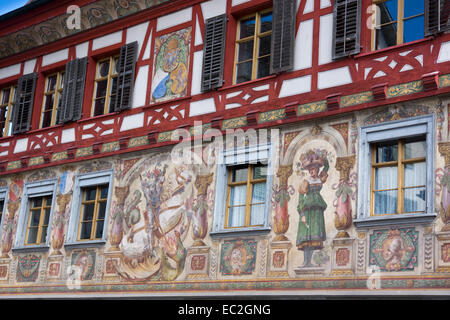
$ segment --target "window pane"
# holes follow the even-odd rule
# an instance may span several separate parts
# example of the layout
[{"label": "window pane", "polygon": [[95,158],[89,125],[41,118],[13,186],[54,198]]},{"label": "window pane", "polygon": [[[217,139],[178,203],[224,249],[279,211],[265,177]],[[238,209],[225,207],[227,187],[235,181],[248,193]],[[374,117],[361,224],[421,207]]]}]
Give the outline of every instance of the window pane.
[{"label": "window pane", "polygon": [[29,225],[31,227],[39,226],[40,218],[40,210],[34,210],[30,212],[31,215]]},{"label": "window pane", "polygon": [[415,142],[405,143],[404,148],[405,153],[404,155],[405,159],[409,159],[425,157],[426,155],[426,142],[424,141],[417,141]]},{"label": "window pane", "polygon": [[425,13],[424,12],[424,0],[404,0],[404,17],[407,18],[416,15]]},{"label": "window pane", "polygon": [[28,233],[27,240],[27,244],[35,244],[37,242],[37,238],[38,228],[36,227],[32,227],[34,228],[29,228]]},{"label": "window pane", "polygon": [[418,162],[420,163],[406,164],[405,163],[404,174],[404,186],[407,187],[418,186],[422,186],[426,185],[426,163],[424,162]]},{"label": "window pane", "polygon": [[108,75],[109,71],[109,60],[103,62],[101,62],[98,69],[98,77],[96,78],[103,77],[104,77]]},{"label": "window pane", "polygon": [[101,187],[100,196],[101,199],[106,199],[108,195],[108,185],[103,186]]},{"label": "window pane", "polygon": [[95,99],[94,110],[94,114],[92,115],[96,116],[104,114],[104,108],[106,99],[105,98]]},{"label": "window pane", "polygon": [[424,38],[424,15],[409,19],[404,21],[404,28],[403,43],[405,43],[413,41]]},{"label": "window pane", "polygon": [[40,242],[38,243],[46,243],[47,232],[48,226],[45,226],[42,228]]},{"label": "window pane", "polygon": [[270,73],[270,56],[266,56],[266,57],[258,59],[258,67],[257,78],[261,78],[269,75]]},{"label": "window pane", "polygon": [[87,223],[82,223],[81,226],[80,236],[80,240],[90,239],[91,234],[92,222],[85,222]]},{"label": "window pane", "polygon": [[262,15],[261,16],[260,29],[260,33],[261,33],[272,30],[272,12],[270,12]]},{"label": "window pane", "polygon": [[265,202],[266,188],[266,183],[264,182],[260,183],[253,184],[252,196],[251,203],[254,204],[259,203],[263,203]]},{"label": "window pane", "polygon": [[389,214],[396,213],[397,205],[397,190],[393,190],[391,191],[381,191],[375,192],[374,210],[374,214]]},{"label": "window pane", "polygon": [[383,24],[395,21],[397,21],[398,11],[398,5],[397,0],[390,0],[382,3],[378,4],[377,5],[380,15],[380,24]]},{"label": "window pane", "polygon": [[119,65],[118,66],[119,60],[119,58],[117,57],[115,57],[113,63],[113,74],[117,74],[118,73],[118,69]]},{"label": "window pane", "polygon": [[241,206],[237,207],[231,207],[229,208],[228,219],[228,227],[240,227],[245,225],[245,206]]},{"label": "window pane", "polygon": [[392,144],[390,145],[385,145],[377,146],[376,151],[376,163],[388,162],[393,161],[397,161],[398,157],[398,145],[396,144]]},{"label": "window pane", "polygon": [[259,179],[265,179],[267,175],[267,166],[255,166],[253,170],[253,178],[254,180]]},{"label": "window pane", "polygon": [[230,206],[241,205],[245,205],[246,203],[246,185],[241,185],[243,186],[235,186],[230,188],[230,199],[229,204]]},{"label": "window pane", "polygon": [[2,97],[1,104],[7,104],[9,102],[10,90],[11,89],[7,88],[2,90]]},{"label": "window pane", "polygon": [[397,43],[397,23],[393,23],[377,28],[376,31],[376,49],[380,49],[396,45]]},{"label": "window pane", "polygon": [[53,76],[48,77],[47,88],[47,92],[55,90],[57,78],[57,75],[53,75]]},{"label": "window pane", "polygon": [[375,168],[375,190],[381,190],[392,189],[397,188],[397,167],[383,167],[381,168]]},{"label": "window pane", "polygon": [[32,207],[34,208],[41,207],[42,205],[42,197],[38,197],[36,198],[32,198],[31,203],[32,201]]},{"label": "window pane", "polygon": [[232,173],[231,182],[238,182],[247,181],[248,177],[248,169],[246,166],[245,168],[235,169],[232,170]]},{"label": "window pane", "polygon": [[259,57],[267,55],[270,55],[271,51],[271,35],[267,35],[269,36],[262,37],[260,38],[259,43]]},{"label": "window pane", "polygon": [[106,208],[106,202],[100,202],[99,205],[98,214],[97,219],[103,219],[105,218]]},{"label": "window pane", "polygon": [[99,81],[95,84],[97,84],[96,93],[96,98],[103,97],[107,96],[106,95],[107,85],[107,80],[101,80],[103,81]]},{"label": "window pane", "polygon": [[248,41],[238,44],[238,62],[249,60],[251,60],[253,57],[253,53],[254,41],[252,40],[250,41]]},{"label": "window pane", "polygon": [[255,225],[263,225],[264,223],[264,218],[265,204],[257,204],[251,206],[251,212],[250,225],[254,226]]},{"label": "window pane", "polygon": [[51,126],[51,120],[52,112],[51,110],[43,113],[42,125],[42,129],[43,128]]},{"label": "window pane", "polygon": [[412,188],[410,189],[405,189],[404,192],[404,212],[423,212],[425,211],[426,203],[425,199],[426,197],[426,192],[425,188]]},{"label": "window pane", "polygon": [[101,239],[103,234],[103,231],[104,221],[98,221],[96,225],[96,229],[95,236],[96,239]]},{"label": "window pane", "polygon": [[44,218],[43,225],[48,225],[49,223],[50,212],[50,208],[46,209],[45,208]]},{"label": "window pane", "polygon": [[53,109],[54,101],[54,94],[49,95],[45,96],[44,107],[44,111],[52,110]]},{"label": "window pane", "polygon": [[245,62],[243,63],[237,64],[236,69],[237,69],[236,74],[237,72],[236,79],[236,83],[240,83],[248,81],[250,81],[252,76],[252,63],[250,60],[249,62]]},{"label": "window pane", "polygon": [[94,204],[84,204],[83,206],[83,210],[82,221],[90,221],[93,219],[94,213]]},{"label": "window pane", "polygon": [[242,39],[251,36],[253,36],[255,32],[255,17],[252,17],[247,19],[241,20],[240,27],[240,35],[239,39]]},{"label": "window pane", "polygon": [[96,199],[96,195],[97,189],[96,187],[86,188],[85,191],[85,201],[91,201]]},{"label": "window pane", "polygon": [[59,87],[61,90],[64,86],[65,73],[63,73],[65,72],[61,73],[60,78],[60,82]]}]

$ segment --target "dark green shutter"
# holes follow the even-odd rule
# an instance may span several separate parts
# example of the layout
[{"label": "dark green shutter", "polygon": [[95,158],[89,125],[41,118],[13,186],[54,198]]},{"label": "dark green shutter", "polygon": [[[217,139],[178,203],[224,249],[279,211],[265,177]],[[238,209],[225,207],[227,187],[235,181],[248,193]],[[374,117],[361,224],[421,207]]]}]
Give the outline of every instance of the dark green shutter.
[{"label": "dark green shutter", "polygon": [[64,85],[61,108],[59,115],[59,122],[63,123],[80,119],[81,118],[86,74],[87,61],[87,57],[83,58],[77,59],[71,61],[66,64],[66,68],[64,81]]},{"label": "dark green shutter", "polygon": [[360,36],[361,4],[361,0],[334,0],[333,21],[333,44],[332,48],[333,52],[333,59],[336,59],[356,54],[360,52]]},{"label": "dark green shutter", "polygon": [[30,129],[32,112],[37,77],[38,77],[37,73],[32,73],[23,76],[19,79],[15,96],[15,101],[13,109],[12,120],[12,126],[13,124],[12,133],[15,134],[24,133]]},{"label": "dark green shutter", "polygon": [[138,43],[137,41],[127,44],[121,47],[118,65],[118,71],[117,84],[113,86],[112,91],[116,92],[114,104],[112,110],[117,111],[123,110],[131,108],[132,104],[132,98],[134,83],[135,71],[135,67],[137,58],[138,48]]},{"label": "dark green shutter", "polygon": [[225,50],[227,17],[225,13],[218,16],[207,19],[205,23],[205,36],[203,58],[203,65],[201,83],[201,90],[204,92],[221,87],[223,83],[223,73]]},{"label": "dark green shutter", "polygon": [[450,29],[449,19],[450,7],[450,0],[425,0],[425,36],[433,35]]},{"label": "dark green shutter", "polygon": [[271,42],[271,53],[270,72],[271,74],[289,70],[293,68],[294,46],[294,39],[296,22],[296,4],[295,0],[273,0],[273,22]]}]

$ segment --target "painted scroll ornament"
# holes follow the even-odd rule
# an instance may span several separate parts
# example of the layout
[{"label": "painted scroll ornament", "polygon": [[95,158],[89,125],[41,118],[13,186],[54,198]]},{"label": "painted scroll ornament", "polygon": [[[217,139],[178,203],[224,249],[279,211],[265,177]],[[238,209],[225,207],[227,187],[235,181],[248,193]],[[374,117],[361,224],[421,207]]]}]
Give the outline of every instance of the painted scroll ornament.
[{"label": "painted scroll ornament", "polygon": [[[110,235],[110,242],[111,246],[110,251],[115,251],[119,250],[119,245],[122,241],[124,229],[123,226],[124,220],[126,219],[124,210],[124,206],[125,200],[129,193],[129,185],[124,187],[115,187],[115,193],[117,200],[114,207],[112,217],[111,215],[112,221],[112,225]],[[131,210],[127,212],[131,213]]]},{"label": "painted scroll ornament", "polygon": [[62,255],[60,249],[62,248],[64,241],[64,237],[65,216],[66,208],[71,198],[71,192],[66,194],[58,194],[57,199],[58,210],[55,215],[54,221],[55,225],[54,231],[52,235],[51,241],[52,247],[54,251],[51,255]]},{"label": "painted scroll ornament", "polygon": [[[205,246],[203,240],[207,234],[208,226],[207,215],[208,211],[207,196],[207,190],[213,179],[213,173],[206,175],[201,175],[197,176],[196,180],[194,185],[198,191],[198,194],[193,207],[193,234],[194,242],[193,246]],[[190,203],[185,204],[190,207]]]},{"label": "painted scroll ornament", "polygon": [[5,227],[4,230],[4,234],[2,244],[2,257],[0,258],[9,258],[8,252],[11,250],[12,246],[12,238],[16,223],[14,219],[16,213],[20,205],[20,199],[17,200],[13,202],[9,202],[7,205],[8,210],[8,214]]},{"label": "painted scroll ornament", "polygon": [[272,205],[275,210],[273,228],[276,235],[274,241],[288,241],[288,239],[285,235],[289,227],[289,222],[288,205],[291,195],[293,195],[295,191],[292,186],[288,186],[287,182],[289,177],[291,176],[293,172],[292,165],[287,165],[283,166],[280,166],[277,172],[277,176],[280,180],[280,185],[273,185]]},{"label": "painted scroll ornament", "polygon": [[444,225],[441,231],[450,231],[450,142],[443,142],[445,143],[440,143],[438,148],[440,153],[445,159],[445,165],[444,169],[440,169],[436,170],[436,180],[437,188],[436,192],[438,195],[440,190],[441,194],[441,206],[440,215]]}]

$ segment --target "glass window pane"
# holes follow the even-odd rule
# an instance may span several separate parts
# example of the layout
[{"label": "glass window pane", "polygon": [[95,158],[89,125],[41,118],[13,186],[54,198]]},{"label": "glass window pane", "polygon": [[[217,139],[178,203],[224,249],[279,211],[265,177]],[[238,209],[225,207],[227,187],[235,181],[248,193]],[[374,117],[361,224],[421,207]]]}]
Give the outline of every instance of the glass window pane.
[{"label": "glass window pane", "polygon": [[393,190],[391,191],[381,191],[375,192],[374,207],[374,214],[389,214],[396,213],[397,209],[397,190]]},{"label": "glass window pane", "polygon": [[51,120],[52,112],[51,110],[43,113],[42,126],[42,128],[45,128],[51,126]]},{"label": "glass window pane", "polygon": [[246,167],[244,168],[234,169],[232,170],[232,174],[231,181],[234,182],[238,182],[247,181],[248,177],[248,168]]},{"label": "glass window pane", "polygon": [[422,15],[417,17],[405,20],[404,21],[404,26],[403,43],[405,43],[413,41],[424,38],[424,16]]},{"label": "glass window pane", "polygon": [[42,206],[42,202],[43,198],[42,197],[38,197],[36,198],[32,198],[31,203],[32,201],[32,207],[35,208],[40,207]]},{"label": "glass window pane", "polygon": [[383,26],[382,26],[376,29],[376,49],[382,49],[388,47],[393,46],[397,44],[397,23],[393,23]]},{"label": "glass window pane", "polygon": [[417,188],[405,189],[404,192],[404,212],[425,212],[426,204],[426,191],[424,187],[422,188]]},{"label": "glass window pane", "polygon": [[262,225],[264,224],[264,220],[265,204],[256,204],[251,206],[251,212],[250,225],[254,226],[255,225]]},{"label": "glass window pane", "polygon": [[83,200],[87,201],[91,201],[96,199],[96,195],[97,189],[96,187],[92,187],[90,188],[86,188],[84,189],[85,199]]},{"label": "glass window pane", "polygon": [[383,167],[381,168],[375,168],[375,190],[381,190],[392,189],[397,188],[397,167]]},{"label": "glass window pane", "polygon": [[377,5],[380,16],[380,24],[383,24],[395,21],[397,21],[398,13],[398,5],[397,0],[391,0],[378,4]]},{"label": "glass window pane", "polygon": [[37,242],[37,238],[38,228],[36,227],[32,227],[34,228],[29,228],[28,233],[27,240],[27,244],[35,244]]},{"label": "glass window pane", "polygon": [[48,226],[45,226],[42,228],[40,242],[38,243],[46,243],[47,233]]},{"label": "glass window pane", "polygon": [[53,76],[48,77],[47,86],[47,90],[46,90],[47,92],[55,90],[57,78],[57,75],[53,75]]},{"label": "glass window pane", "polygon": [[106,208],[106,202],[100,202],[99,204],[98,211],[99,209],[98,213],[97,218],[98,219],[100,220],[105,218]]},{"label": "glass window pane", "polygon": [[104,77],[108,75],[109,71],[109,60],[102,62],[99,64],[98,71],[98,78],[100,77]]},{"label": "glass window pane", "polygon": [[228,227],[240,227],[245,225],[245,206],[241,206],[237,207],[231,207],[229,208],[228,217]]},{"label": "glass window pane", "polygon": [[259,57],[267,55],[270,55],[271,51],[271,35],[266,36],[262,37],[259,40]]},{"label": "glass window pane", "polygon": [[93,219],[94,213],[94,204],[84,204],[83,206],[83,210],[82,221],[90,221]]},{"label": "glass window pane", "polygon": [[118,72],[119,64],[118,66],[119,61],[119,57],[115,57],[113,63],[113,74],[117,74]]},{"label": "glass window pane", "polygon": [[250,60],[253,58],[253,53],[254,41],[253,40],[244,42],[238,44],[238,62]]},{"label": "glass window pane", "polygon": [[248,62],[246,62],[237,64],[236,69],[236,83],[240,83],[248,81],[250,81],[252,76],[252,62],[250,61]]},{"label": "glass window pane", "polygon": [[101,187],[100,196],[101,199],[106,199],[108,195],[108,185],[103,186]]},{"label": "glass window pane", "polygon": [[267,166],[255,166],[253,169],[253,178],[254,180],[259,179],[265,179],[267,175]]},{"label": "glass window pane", "polygon": [[9,101],[10,89],[8,88],[2,90],[2,97],[1,104],[7,104]]},{"label": "glass window pane", "polygon": [[81,223],[80,238],[80,240],[90,239],[92,226],[92,222]]},{"label": "glass window pane", "polygon": [[416,15],[425,13],[424,12],[424,0],[404,0],[404,17],[407,18]]},{"label": "glass window pane", "polygon": [[262,15],[261,16],[260,29],[260,33],[261,33],[273,30],[272,29],[272,12],[269,12]]},{"label": "glass window pane", "polygon": [[63,71],[60,76],[60,82],[59,87],[61,90],[64,86],[65,73]]},{"label": "glass window pane", "polygon": [[409,159],[425,157],[426,155],[426,142],[424,141],[415,141],[417,142],[413,142],[405,143],[404,148],[404,155],[405,159]]},{"label": "glass window pane", "polygon": [[103,234],[103,231],[104,221],[98,221],[96,225],[96,229],[95,236],[96,239],[101,239]]},{"label": "glass window pane", "polygon": [[45,96],[44,109],[44,111],[52,110],[53,109],[54,101],[54,94],[49,95]]},{"label": "glass window pane", "polygon": [[376,163],[388,162],[393,161],[397,161],[398,157],[398,145],[396,144],[392,144],[390,145],[383,145],[377,146],[376,151]]},{"label": "glass window pane", "polygon": [[29,225],[30,227],[39,226],[40,218],[40,210],[34,210],[30,212],[31,215]]},{"label": "glass window pane", "polygon": [[269,75],[270,73],[270,56],[266,56],[266,57],[258,59],[258,63],[257,78],[261,78]]},{"label": "glass window pane", "polygon": [[243,186],[235,186],[230,188],[230,195],[229,206],[241,205],[245,205],[246,203],[246,189],[247,189],[246,185],[241,185]]},{"label": "glass window pane", "polygon": [[105,98],[95,99],[94,109],[94,113],[93,116],[96,116],[104,114],[104,108],[106,100]]},{"label": "glass window pane", "polygon": [[424,162],[418,162],[420,163],[405,164],[404,173],[404,186],[407,187],[418,186],[422,186],[426,185],[426,163]]},{"label": "glass window pane", "polygon": [[44,217],[43,225],[48,225],[49,223],[50,212],[50,208],[46,209],[45,208]]},{"label": "glass window pane", "polygon": [[103,81],[99,81],[95,84],[97,84],[96,93],[96,98],[103,97],[107,96],[106,95],[107,85],[107,80],[101,80]]},{"label": "glass window pane", "polygon": [[240,21],[240,35],[239,39],[242,39],[250,36],[254,36],[255,32],[255,17],[251,17]]},{"label": "glass window pane", "polygon": [[261,203],[265,203],[266,189],[266,184],[264,181],[263,183],[259,183],[253,184],[252,197],[251,202],[252,204]]}]

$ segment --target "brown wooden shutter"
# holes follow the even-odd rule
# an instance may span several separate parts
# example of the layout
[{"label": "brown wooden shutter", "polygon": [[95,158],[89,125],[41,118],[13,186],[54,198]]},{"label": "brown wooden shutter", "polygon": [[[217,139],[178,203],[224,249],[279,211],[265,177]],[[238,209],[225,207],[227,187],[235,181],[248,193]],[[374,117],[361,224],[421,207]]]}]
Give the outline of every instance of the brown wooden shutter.
[{"label": "brown wooden shutter", "polygon": [[359,53],[360,51],[360,36],[361,4],[361,0],[334,0],[333,21],[333,44],[332,48],[333,52],[333,59],[336,59]]},{"label": "brown wooden shutter", "polygon": [[13,124],[12,133],[15,134],[24,133],[30,129],[32,112],[37,77],[38,77],[37,73],[32,73],[23,76],[19,79],[18,83],[15,97],[15,101],[13,109],[12,120],[12,126]]},{"label": "brown wooden shutter", "polygon": [[66,67],[62,100],[59,123],[63,123],[80,119],[81,118],[86,74],[87,61],[87,57],[83,58],[77,59],[71,61],[66,64]]},{"label": "brown wooden shutter", "polygon": [[201,90],[204,92],[221,87],[223,83],[223,73],[225,50],[227,17],[225,13],[218,16],[207,19],[205,23],[205,36],[203,58],[203,66],[201,82]]},{"label": "brown wooden shutter", "polygon": [[132,98],[134,83],[135,71],[135,67],[137,58],[138,48],[138,43],[137,41],[127,44],[121,47],[118,65],[118,70],[117,85],[113,86],[112,90],[116,92],[114,105],[113,110],[118,111],[127,109],[131,108],[132,104]]},{"label": "brown wooden shutter", "polygon": [[449,19],[450,9],[450,0],[425,0],[425,36],[434,35],[440,32],[446,31],[450,29]]},{"label": "brown wooden shutter", "polygon": [[273,22],[271,44],[271,53],[270,72],[271,74],[289,70],[293,68],[294,47],[294,43],[296,11],[296,4],[295,0],[273,0]]}]

